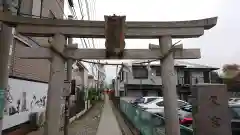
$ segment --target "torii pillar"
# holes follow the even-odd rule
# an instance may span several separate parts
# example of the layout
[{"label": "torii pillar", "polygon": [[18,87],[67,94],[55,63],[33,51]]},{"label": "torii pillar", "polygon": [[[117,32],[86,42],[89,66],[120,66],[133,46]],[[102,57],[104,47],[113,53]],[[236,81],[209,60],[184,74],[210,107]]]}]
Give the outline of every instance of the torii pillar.
[{"label": "torii pillar", "polygon": [[166,134],[169,135],[180,135],[179,122],[178,114],[176,109],[178,108],[177,106],[177,102],[176,83],[176,79],[174,67],[174,60],[173,53],[169,52],[171,48],[172,44],[172,40],[171,36],[164,36],[159,39],[160,46],[160,50],[162,54],[166,54],[169,53],[168,55],[159,61],[161,61],[161,65],[162,85],[163,89],[164,107],[164,115],[167,120],[166,127]]},{"label": "torii pillar", "polygon": [[[63,91],[65,76],[65,70],[64,72],[65,66],[65,62],[64,60],[59,54],[52,52],[52,56],[50,60],[51,61],[49,82],[47,102],[46,111],[46,120],[44,127],[44,135],[58,135],[62,132],[64,116],[63,118],[64,113],[63,110],[64,110],[64,106]],[[57,47],[60,51],[64,49],[64,47],[66,40],[64,36],[60,34],[56,34],[54,37],[53,42],[53,47]],[[54,126],[51,125],[56,125]]]},{"label": "torii pillar", "polygon": [[[5,94],[7,89],[8,83],[8,78],[9,74],[8,69],[8,62],[10,58],[9,56],[10,46],[12,44],[13,38],[13,33],[12,35],[13,28],[3,23],[0,23],[1,30],[0,33],[0,135],[2,135],[3,119],[3,113],[5,105]],[[0,5],[0,10],[1,9],[3,9],[6,13],[10,13],[12,12],[8,10],[10,7],[9,3],[6,1],[4,1],[0,0],[0,4],[5,4],[4,5],[4,7],[1,7],[3,5]],[[3,3],[6,2],[8,3]]]}]

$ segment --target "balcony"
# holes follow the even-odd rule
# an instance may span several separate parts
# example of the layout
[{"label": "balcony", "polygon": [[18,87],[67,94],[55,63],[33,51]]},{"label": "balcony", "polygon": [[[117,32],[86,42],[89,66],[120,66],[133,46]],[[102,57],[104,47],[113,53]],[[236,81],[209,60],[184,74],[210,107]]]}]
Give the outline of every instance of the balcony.
[{"label": "balcony", "polygon": [[180,85],[192,85],[200,83],[205,83],[204,78],[205,77],[191,77],[190,79],[190,76],[188,80],[186,77],[178,77],[178,79],[177,84]]}]

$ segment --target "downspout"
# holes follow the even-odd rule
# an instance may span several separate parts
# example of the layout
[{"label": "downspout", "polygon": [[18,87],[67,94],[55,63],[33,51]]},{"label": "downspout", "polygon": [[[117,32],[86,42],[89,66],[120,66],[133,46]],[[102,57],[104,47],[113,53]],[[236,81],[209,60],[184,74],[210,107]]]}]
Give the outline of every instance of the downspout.
[{"label": "downspout", "polygon": [[42,14],[43,6],[43,0],[41,0],[40,11],[40,18],[42,18]]}]

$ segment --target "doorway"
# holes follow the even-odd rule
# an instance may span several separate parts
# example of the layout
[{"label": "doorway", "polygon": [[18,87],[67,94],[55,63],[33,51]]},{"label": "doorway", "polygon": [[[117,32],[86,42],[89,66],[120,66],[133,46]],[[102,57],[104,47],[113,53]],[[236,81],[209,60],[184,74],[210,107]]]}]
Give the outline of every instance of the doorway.
[{"label": "doorway", "polygon": [[148,95],[148,91],[144,90],[142,92],[142,96],[147,96]]}]

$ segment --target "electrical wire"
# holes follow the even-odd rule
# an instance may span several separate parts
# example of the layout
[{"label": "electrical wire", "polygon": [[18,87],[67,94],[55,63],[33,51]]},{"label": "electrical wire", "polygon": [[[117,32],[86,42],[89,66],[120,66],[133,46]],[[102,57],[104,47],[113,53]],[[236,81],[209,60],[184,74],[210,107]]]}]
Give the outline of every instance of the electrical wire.
[{"label": "electrical wire", "polygon": [[83,11],[82,2],[79,1],[81,0],[78,0],[78,3],[81,16],[82,16],[81,19],[81,21],[84,17]]},{"label": "electrical wire", "polygon": [[89,7],[88,1],[86,0],[85,1],[85,2],[87,13],[88,20],[90,20]]},{"label": "electrical wire", "polygon": [[[78,4],[81,16],[82,16],[81,19],[82,21],[84,18],[83,9],[83,5],[81,1],[80,0],[76,1],[78,2]],[[85,48],[91,48],[91,44],[88,38],[86,43],[86,41],[85,38],[82,38],[80,39],[83,44],[84,46],[85,44]],[[85,0],[86,4],[85,2],[86,5],[88,20],[90,19],[89,10],[89,8],[88,1]],[[69,8],[72,9],[72,13],[75,18],[78,19],[78,17],[77,17],[74,5],[72,5],[74,6]],[[94,74],[93,70],[94,66],[96,69],[97,67],[96,65],[92,63],[91,65],[90,63],[90,67],[92,68],[93,75]],[[95,47],[94,42],[94,41],[92,38],[92,45],[95,49],[94,45]]]},{"label": "electrical wire", "polygon": [[61,5],[58,0],[55,0],[57,3],[60,9],[65,17],[65,18],[69,18],[65,15],[64,10],[61,6]]},{"label": "electrical wire", "polygon": [[[89,4],[87,0],[85,0],[85,2],[87,13],[88,20],[92,19],[90,17]],[[95,46],[94,43],[94,39],[92,38],[91,37],[92,41],[92,46],[94,47]],[[88,38],[88,42],[90,46],[90,42]]]},{"label": "electrical wire", "polygon": [[105,65],[123,65],[123,63],[119,64],[117,63],[109,63],[107,62],[103,63],[99,62],[101,61],[95,62],[84,60],[80,60],[83,62],[96,64]]}]

